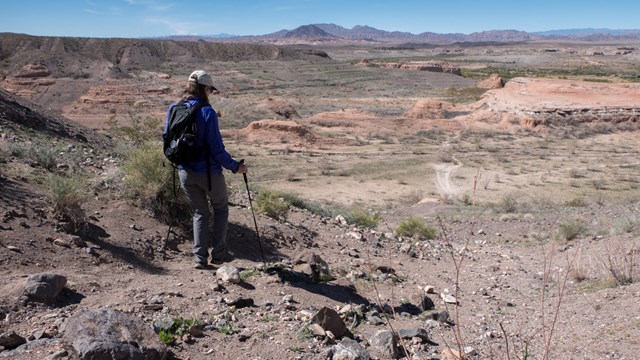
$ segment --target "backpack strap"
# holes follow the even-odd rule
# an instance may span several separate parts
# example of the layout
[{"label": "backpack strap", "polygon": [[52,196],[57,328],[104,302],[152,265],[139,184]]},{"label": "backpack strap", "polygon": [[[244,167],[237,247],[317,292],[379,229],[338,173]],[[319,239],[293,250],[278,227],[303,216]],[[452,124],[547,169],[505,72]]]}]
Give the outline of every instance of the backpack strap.
[{"label": "backpack strap", "polygon": [[[211,192],[211,174],[210,165],[211,167],[210,151],[208,143],[208,139],[205,135],[204,140],[204,142],[205,160],[207,168],[207,183],[208,191]],[[199,102],[192,106],[194,108],[192,112],[192,113],[196,111],[209,104],[208,104],[204,102]]]}]

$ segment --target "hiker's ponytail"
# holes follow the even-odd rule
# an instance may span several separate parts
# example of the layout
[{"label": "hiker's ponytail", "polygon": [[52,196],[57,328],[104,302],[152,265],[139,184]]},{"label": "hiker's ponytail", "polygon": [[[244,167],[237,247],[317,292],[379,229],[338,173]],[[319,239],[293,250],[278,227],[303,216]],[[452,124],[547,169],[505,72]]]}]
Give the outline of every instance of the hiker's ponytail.
[{"label": "hiker's ponytail", "polygon": [[179,100],[179,102],[197,97],[203,100],[205,104],[209,104],[209,101],[206,86],[204,85],[197,84],[193,82],[187,82],[184,89],[181,97]]}]

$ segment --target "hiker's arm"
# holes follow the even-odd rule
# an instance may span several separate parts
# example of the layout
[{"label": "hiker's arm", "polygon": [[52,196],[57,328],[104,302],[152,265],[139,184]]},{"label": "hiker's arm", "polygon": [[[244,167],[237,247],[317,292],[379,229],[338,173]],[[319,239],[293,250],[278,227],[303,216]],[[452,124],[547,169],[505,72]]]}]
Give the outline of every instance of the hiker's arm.
[{"label": "hiker's arm", "polygon": [[219,128],[217,114],[212,110],[206,112],[207,122],[209,131],[208,132],[208,138],[211,155],[216,162],[225,168],[232,171],[240,171],[240,164],[232,158],[232,157],[226,150],[224,146]]}]

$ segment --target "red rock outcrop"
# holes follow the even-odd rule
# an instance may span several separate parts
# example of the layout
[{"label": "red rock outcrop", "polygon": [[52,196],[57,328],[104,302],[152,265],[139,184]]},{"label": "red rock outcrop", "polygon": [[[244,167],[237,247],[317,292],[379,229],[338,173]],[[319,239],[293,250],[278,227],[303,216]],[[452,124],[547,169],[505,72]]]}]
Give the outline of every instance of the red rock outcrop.
[{"label": "red rock outcrop", "polygon": [[491,74],[488,78],[479,82],[477,86],[480,88],[487,89],[495,89],[504,87],[505,83],[504,81],[499,74]]}]

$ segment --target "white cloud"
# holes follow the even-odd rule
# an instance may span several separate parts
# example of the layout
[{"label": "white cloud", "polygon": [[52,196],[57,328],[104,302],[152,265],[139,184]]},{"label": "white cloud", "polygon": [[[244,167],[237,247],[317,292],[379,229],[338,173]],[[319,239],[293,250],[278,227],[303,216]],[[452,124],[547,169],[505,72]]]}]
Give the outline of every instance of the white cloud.
[{"label": "white cloud", "polygon": [[130,5],[139,5],[144,6],[151,10],[160,12],[168,10],[174,7],[176,5],[173,3],[165,3],[160,1],[154,0],[124,0]]},{"label": "white cloud", "polygon": [[147,18],[143,21],[150,24],[157,24],[166,26],[169,30],[168,32],[173,35],[193,35],[194,33],[193,28],[193,24],[189,22],[184,22],[176,21],[172,19],[160,18]]}]

